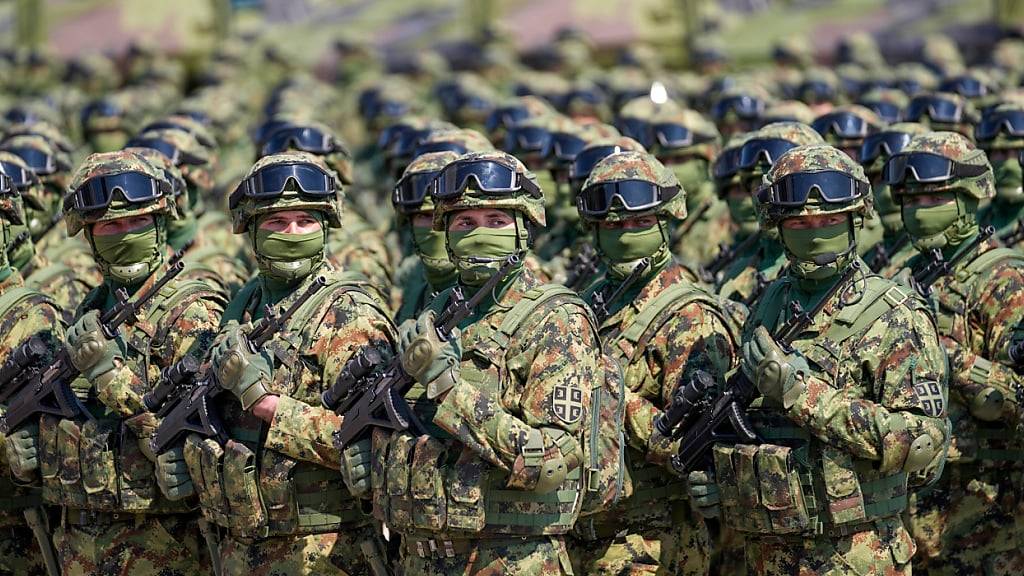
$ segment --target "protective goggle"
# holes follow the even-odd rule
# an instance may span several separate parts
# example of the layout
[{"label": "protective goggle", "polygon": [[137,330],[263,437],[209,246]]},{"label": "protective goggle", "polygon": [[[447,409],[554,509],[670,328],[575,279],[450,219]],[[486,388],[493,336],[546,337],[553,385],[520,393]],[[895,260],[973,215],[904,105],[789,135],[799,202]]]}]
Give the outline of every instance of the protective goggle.
[{"label": "protective goggle", "polygon": [[712,166],[712,172],[713,178],[720,180],[733,177],[739,170],[739,165],[742,147],[735,147],[723,151],[716,157]]},{"label": "protective goggle", "polygon": [[34,148],[24,147],[4,147],[3,150],[19,156],[37,175],[42,176],[50,175],[62,170],[68,170],[71,168],[58,160],[55,156]]},{"label": "protective goggle", "polygon": [[864,118],[848,112],[837,112],[831,114],[827,114],[814,120],[811,125],[813,129],[824,137],[833,134],[841,139],[862,139],[875,130]]},{"label": "protective goggle", "polygon": [[606,146],[598,146],[584,149],[577,154],[570,169],[570,178],[575,181],[582,181],[589,177],[590,174],[598,163],[609,156],[623,151],[621,147],[614,145],[608,145]]},{"label": "protective goggle", "polygon": [[472,184],[481,192],[490,195],[498,196],[511,195],[522,190],[537,198],[542,198],[542,193],[538,186],[513,168],[502,163],[491,160],[469,160],[452,162],[440,171],[435,181],[433,192],[436,198],[443,200],[459,197]]},{"label": "protective goggle", "polygon": [[548,147],[541,154],[546,158],[551,158],[560,163],[565,164],[572,162],[579,153],[583,150],[586,145],[586,141],[578,136],[574,134],[559,132],[551,134]]},{"label": "protective goggle", "polygon": [[205,160],[178,148],[174,144],[158,138],[133,138],[127,143],[126,147],[133,147],[153,149],[158,151],[168,158],[175,166],[188,165],[200,166],[206,164]]},{"label": "protective goggle", "polygon": [[431,130],[427,129],[418,130],[414,130],[402,131],[397,134],[396,138],[389,148],[385,150],[385,156],[389,158],[406,158],[413,157],[414,152],[422,140],[430,134]]},{"label": "protective goggle", "polygon": [[801,172],[788,175],[771,184],[760,189],[757,193],[758,201],[763,204],[784,207],[800,207],[805,205],[812,193],[816,191],[820,198],[827,203],[847,203],[867,195],[871,190],[870,184],[858,180],[843,172],[842,171]]},{"label": "protective goggle", "polygon": [[377,141],[377,146],[379,150],[386,151],[393,146],[402,138],[403,134],[416,131],[415,128],[407,124],[400,123],[394,124],[383,129],[380,134]]},{"label": "protective goggle", "polygon": [[634,118],[619,118],[615,123],[615,125],[622,135],[633,139],[640,143],[646,148],[650,148],[653,143],[652,138],[651,125],[645,120]]},{"label": "protective goggle", "polygon": [[408,213],[416,211],[423,203],[426,196],[430,191],[432,185],[438,173],[435,171],[406,174],[399,179],[392,193],[392,203],[400,213]]},{"label": "protective goggle", "polygon": [[154,131],[169,130],[183,132],[188,134],[195,138],[203,147],[210,148],[216,147],[216,142],[202,133],[195,131],[184,125],[169,121],[159,121],[148,124],[145,128],[138,133],[143,134],[150,131]]},{"label": "protective goggle", "polygon": [[765,102],[757,98],[745,95],[739,95],[720,99],[712,106],[711,113],[712,117],[716,120],[722,120],[731,112],[742,119],[756,119],[764,112],[765,106]]},{"label": "protective goggle", "polygon": [[564,96],[564,103],[563,107],[567,108],[571,105],[578,102],[592,106],[598,106],[606,102],[606,98],[604,94],[595,90],[573,90]]},{"label": "protective goggle", "polygon": [[577,206],[580,213],[585,216],[598,218],[606,216],[616,201],[628,212],[637,212],[651,209],[672,199],[679,193],[680,187],[674,186],[665,188],[650,182],[639,180],[624,180],[620,181],[594,184],[581,190],[577,196]]},{"label": "protective goggle", "polygon": [[262,155],[275,154],[295,149],[318,155],[325,155],[345,150],[334,136],[314,127],[304,126],[292,126],[279,129],[269,135],[262,147]]},{"label": "protective goggle", "polygon": [[966,98],[978,98],[988,95],[989,89],[987,85],[975,78],[968,76],[960,76],[960,77],[949,79],[941,84],[940,90],[946,92],[954,92]]},{"label": "protective goggle", "polygon": [[469,152],[468,148],[460,143],[448,141],[437,141],[433,142],[421,142],[415,149],[412,157],[417,158],[425,154],[439,152],[454,152],[460,155],[465,154]]},{"label": "protective goggle", "polygon": [[131,203],[140,204],[151,202],[166,194],[171,194],[171,189],[167,182],[163,182],[141,172],[130,171],[124,173],[94,177],[88,180],[72,192],[70,202],[74,209],[81,211],[87,211],[100,209],[108,207],[118,192],[124,200]]},{"label": "protective goggle", "polygon": [[834,99],[836,95],[836,90],[826,82],[816,81],[802,83],[798,88],[798,94],[800,99],[809,103],[814,103],[830,101]]},{"label": "protective goggle", "polygon": [[234,210],[243,198],[264,199],[279,197],[287,188],[289,181],[294,182],[302,194],[322,198],[334,195],[337,190],[335,179],[326,172],[315,165],[307,164],[275,164],[263,168],[248,178],[242,181],[229,198],[229,207]]},{"label": "protective goggle", "polygon": [[88,104],[81,112],[81,118],[83,122],[93,117],[119,117],[123,113],[122,109],[111,102],[104,100]]},{"label": "protective goggle", "polygon": [[506,135],[503,148],[506,152],[513,153],[535,153],[540,154],[550,146],[551,142],[551,133],[543,128],[532,126],[526,126],[522,127],[514,127],[510,128]]},{"label": "protective goggle", "polygon": [[178,110],[174,114],[188,117],[205,126],[210,126],[212,122],[210,116],[203,112],[198,110]]},{"label": "protective goggle", "polygon": [[909,104],[905,115],[907,120],[913,122],[919,122],[922,118],[927,117],[936,122],[945,123],[958,123],[962,121],[963,115],[963,104],[952,100],[923,95],[914,98]]},{"label": "protective goggle", "polygon": [[888,157],[898,153],[912,140],[912,134],[901,132],[882,132],[868,136],[861,146],[859,157],[860,163],[866,165],[873,162],[883,154]]},{"label": "protective goggle", "polygon": [[991,112],[983,116],[981,121],[975,128],[975,136],[978,141],[985,141],[994,139],[1002,132],[1009,136],[1016,137],[1024,136],[1024,111],[1016,110],[1008,110],[1000,112]]},{"label": "protective goggle", "polygon": [[0,161],[0,173],[8,177],[11,185],[20,190],[40,183],[39,178],[33,172],[11,162],[5,161]]},{"label": "protective goggle", "polygon": [[674,150],[712,141],[714,138],[707,135],[697,134],[685,126],[673,123],[659,123],[651,126],[651,131],[653,134],[653,140],[664,150]]},{"label": "protective goggle", "polygon": [[485,131],[490,134],[499,128],[508,128],[529,117],[529,111],[524,107],[517,106],[515,107],[504,107],[493,110],[488,116],[485,122]]},{"label": "protective goggle", "polygon": [[889,158],[883,169],[883,180],[891,186],[897,185],[905,182],[908,174],[918,183],[933,183],[942,182],[962,177],[975,177],[983,175],[989,168],[987,164],[975,165],[959,163],[940,155],[921,152],[904,153],[897,154]]},{"label": "protective goggle", "polygon": [[760,161],[766,161],[769,165],[773,165],[777,159],[790,150],[797,147],[797,144],[787,140],[774,138],[768,139],[754,139],[747,142],[740,148],[739,168],[744,169],[749,169],[755,167]]},{"label": "protective goggle", "polygon": [[900,121],[902,113],[902,108],[891,102],[863,102],[860,104],[874,112],[887,123],[895,123]]}]

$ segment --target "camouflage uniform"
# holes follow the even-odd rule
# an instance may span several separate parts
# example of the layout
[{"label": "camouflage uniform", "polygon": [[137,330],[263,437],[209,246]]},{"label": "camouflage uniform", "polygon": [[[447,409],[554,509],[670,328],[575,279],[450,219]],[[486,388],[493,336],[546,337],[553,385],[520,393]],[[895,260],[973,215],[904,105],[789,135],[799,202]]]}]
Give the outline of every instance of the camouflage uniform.
[{"label": "camouflage uniform", "polygon": [[[704,510],[717,514],[718,501],[699,499],[712,493],[720,494],[722,522],[745,533],[747,566],[751,574],[908,574],[915,545],[898,514],[906,508],[908,487],[927,481],[941,470],[949,425],[945,417],[945,363],[932,320],[923,302],[886,279],[860,272],[833,296],[809,328],[796,335],[790,351],[779,346],[771,336],[790,317],[789,302],[796,300],[809,310],[840,280],[840,274],[856,261],[856,234],[870,205],[869,186],[862,170],[839,150],[826,146],[801,146],[781,156],[765,177],[772,184],[791,174],[838,170],[864,186],[852,201],[825,204],[813,188],[803,207],[777,207],[769,200],[776,192],[767,188],[761,215],[764,225],[779,228],[791,264],[788,272],[770,285],[745,324],[742,368],[761,393],[747,412],[763,444],[716,445],[712,453],[717,481],[712,491],[702,490],[701,472],[691,473],[691,493]],[[842,247],[830,264],[818,265],[811,246],[785,244],[790,230],[781,228],[782,219],[805,214],[846,214]],[[820,238],[826,229],[811,229],[808,233]]]},{"label": "camouflage uniform", "polygon": [[[607,511],[581,518],[573,532],[570,551],[579,574],[671,574],[704,575],[709,571],[710,538],[703,520],[687,503],[685,480],[675,475],[668,463],[678,445],[657,433],[652,423],[671,402],[676,389],[693,378],[697,370],[704,370],[719,382],[734,365],[738,346],[738,328],[722,309],[718,299],[687,279],[668,251],[668,231],[663,232],[663,242],[646,274],[614,301],[604,303],[611,314],[601,319],[600,333],[605,350],[615,358],[624,371],[626,389],[625,428],[630,449],[626,456],[632,493]],[[597,165],[584,185],[622,180],[642,180],[665,186],[680,185],[670,170],[643,152],[625,152],[609,156]],[[660,227],[688,218],[685,191],[680,191],[676,197],[643,214],[657,214]],[[609,261],[605,278],[587,290],[588,294],[612,294],[624,281],[615,261]],[[613,210],[605,216],[605,220],[630,218],[636,214]],[[592,228],[600,225],[597,220],[590,221]]]},{"label": "camouflage uniform", "polygon": [[[585,305],[565,288],[540,284],[527,268],[514,270],[493,293],[496,301],[486,301],[461,327],[458,344],[449,343],[451,363],[433,379],[423,374],[405,397],[427,428],[427,434],[373,432],[372,488],[374,515],[402,538],[405,575],[524,573],[546,575],[573,573],[563,540],[580,511],[580,486],[583,458],[583,435],[591,404],[590,391],[583,388],[585,382],[592,386],[601,378],[596,331]],[[469,188],[456,198],[435,202],[435,229],[444,229],[453,212],[480,207],[505,209],[515,216],[515,253],[526,253],[527,221],[544,226],[542,201],[524,191],[492,197]],[[449,249],[467,291],[494,272],[493,264],[478,264],[458,256],[449,230]],[[513,156],[494,152],[464,154],[459,162],[496,162],[513,169],[524,178],[533,178]],[[418,341],[433,330],[430,314],[400,327],[405,343],[408,331],[417,331],[402,355],[406,367]],[[450,291],[439,296],[437,308],[449,300]],[[487,232],[479,227],[468,233]]]},{"label": "camouflage uniform", "polygon": [[[220,394],[213,403],[222,416],[228,438],[226,444],[192,434],[185,441],[184,456],[197,491],[203,515],[223,530],[219,555],[225,575],[316,574],[371,574],[359,544],[376,541],[374,528],[344,486],[337,472],[342,454],[333,447],[332,435],[340,423],[340,417],[320,405],[320,391],[333,381],[354,352],[370,345],[389,355],[394,339],[393,327],[380,302],[368,294],[366,278],[337,271],[325,262],[325,242],[316,256],[284,262],[260,251],[256,227],[260,217],[283,210],[305,210],[322,216],[322,230],[341,226],[340,190],[331,197],[307,197],[290,188],[277,197],[255,200],[242,196],[233,212],[236,233],[248,235],[261,272],[246,284],[226,307],[220,342],[210,359],[221,383],[230,388],[223,369],[229,353],[221,349],[236,330],[260,319],[267,304],[282,310],[300,297],[319,275],[327,278],[327,286],[320,290],[257,355],[266,358],[268,368],[257,381],[266,393],[277,397],[277,407],[271,423],[259,418],[233,394]],[[249,176],[281,164],[309,164],[333,176],[316,157],[301,151],[265,156],[254,165]]]},{"label": "camouflage uniform", "polygon": [[[48,415],[40,418],[40,467],[45,501],[61,507],[61,523],[54,536],[65,574],[191,574],[203,570],[201,542],[191,505],[166,499],[158,489],[154,463],[144,448],[158,421],[141,400],[159,378],[160,371],[188,354],[200,359],[212,341],[223,305],[214,289],[194,281],[175,280],[139,311],[139,320],[122,328],[115,341],[107,341],[105,347],[116,347],[121,358],[111,369],[92,375],[93,365],[81,365],[82,374],[71,386],[95,419],[61,419]],[[79,306],[76,323],[69,333],[68,347],[74,361],[90,332],[88,317],[112,306],[114,290],[124,284],[143,292],[166,273],[164,240],[167,219],[175,215],[168,185],[161,170],[129,151],[91,155],[75,174],[72,191],[91,179],[133,171],[143,173],[167,188],[157,200],[143,204],[128,203],[116,195],[107,209],[82,213],[74,210],[70,194],[66,202],[66,219],[71,236],[84,228],[106,282],[91,292]],[[91,230],[92,223],[138,215],[152,215],[156,236],[151,259],[136,267],[103,261]],[[135,278],[133,285],[122,279],[126,267]],[[71,340],[73,330],[78,330],[79,340]]]},{"label": "camouflage uniform", "polygon": [[[69,172],[72,168],[71,159],[67,151],[61,148],[62,142],[51,140],[44,135],[25,133],[7,137],[0,148],[7,152],[26,158],[31,154],[40,154],[50,159],[47,167],[37,166],[32,167],[43,186],[31,187],[24,197],[28,220],[27,224],[31,232],[38,252],[44,254],[68,241],[66,228],[56,224],[63,195],[68,184]],[[27,165],[34,165],[26,160]]]},{"label": "camouflage uniform", "polygon": [[[750,305],[763,291],[766,283],[778,277],[786,263],[785,255],[774,230],[766,229],[757,230],[754,194],[761,185],[763,175],[777,158],[771,158],[761,153],[753,166],[741,167],[739,174],[741,184],[751,198],[740,201],[733,197],[727,198],[734,222],[739,228],[738,238],[731,249],[738,251],[717,282],[718,293],[723,297],[740,301]],[[759,142],[781,140],[797,145],[807,145],[820,143],[824,140],[810,127],[798,123],[784,122],[766,126],[749,135],[743,146],[754,146]],[[739,250],[754,233],[759,235],[752,243],[746,243],[746,250]]]},{"label": "camouflage uniform", "polygon": [[[1024,138],[1012,135],[1001,129],[994,137],[978,141],[978,146],[986,151],[993,166],[995,181],[995,194],[991,202],[979,210],[978,219],[981,225],[991,225],[995,227],[997,237],[1013,235],[1024,227],[1024,179],[1017,152],[1024,148]],[[997,107],[988,114],[995,118],[1007,114],[1024,112],[1024,104],[1006,103]],[[1024,248],[1024,236],[1007,248]],[[1007,156],[997,161],[992,157],[997,154]]]},{"label": "camouflage uniform", "polygon": [[[940,337],[950,359],[950,416],[954,426],[947,467],[935,487],[919,494],[911,513],[912,527],[921,552],[919,562],[931,574],[1015,574],[1024,568],[1024,553],[1019,545],[1024,537],[1024,504],[1020,487],[1024,479],[1023,446],[1018,430],[1023,416],[1020,392],[1023,380],[1013,369],[1008,354],[1009,345],[1024,318],[1024,255],[1017,251],[1003,248],[988,240],[973,254],[968,253],[948,274],[933,284],[932,304],[936,312]],[[894,196],[919,194],[950,194],[962,216],[934,237],[914,236],[918,249],[939,248],[947,260],[963,250],[978,233],[977,208],[979,201],[993,194],[993,174],[983,153],[962,136],[947,131],[915,136],[903,151],[935,154],[984,169],[979,175],[925,185],[910,181],[893,187]],[[913,272],[929,262],[923,255],[911,259],[906,266]],[[908,222],[908,209],[904,200],[904,222]]]},{"label": "camouflage uniform", "polygon": [[[6,362],[12,350],[32,336],[40,337],[51,350],[56,350],[65,335],[61,309],[49,298],[37,291],[24,287],[20,274],[8,264],[4,252],[0,255],[1,275],[5,276],[0,282],[0,362]],[[4,451],[0,450],[4,463],[5,472],[0,478],[0,537],[0,574],[13,576],[20,575],[43,576],[46,572],[39,546],[20,509],[41,506],[42,500],[38,487],[29,487],[33,478],[20,469],[17,476],[12,476],[13,471],[7,467],[9,459]],[[17,195],[13,192],[0,197],[0,223],[3,229],[4,245],[10,240],[12,222],[24,221]]]}]

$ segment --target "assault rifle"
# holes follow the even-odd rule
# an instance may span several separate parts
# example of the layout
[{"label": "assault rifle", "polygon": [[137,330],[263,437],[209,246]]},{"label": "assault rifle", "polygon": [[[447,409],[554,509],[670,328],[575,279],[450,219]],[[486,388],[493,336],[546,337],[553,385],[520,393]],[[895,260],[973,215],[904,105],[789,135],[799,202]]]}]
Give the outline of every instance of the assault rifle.
[{"label": "assault rifle", "polygon": [[578,292],[587,286],[586,282],[591,279],[598,272],[598,256],[591,244],[585,243],[577,254],[572,258],[567,267],[567,275],[564,284],[567,287]]},{"label": "assault rifle", "polygon": [[736,259],[738,255],[745,252],[755,245],[760,239],[762,233],[756,232],[745,239],[739,244],[734,247],[730,247],[723,243],[719,245],[719,252],[707,267],[703,271],[704,281],[714,285],[717,281],[717,277]]},{"label": "assault rifle", "polygon": [[13,351],[8,358],[0,368],[0,403],[5,403],[12,393],[23,385],[23,379],[31,373],[36,373],[40,368],[39,364],[47,354],[49,349],[41,338],[37,336],[33,336]]},{"label": "assault rifle", "polygon": [[[194,359],[186,356],[165,370],[160,381],[143,399],[148,409],[154,410],[161,419],[151,442],[154,452],[158,454],[164,452],[185,435],[195,433],[208,438],[218,437],[221,441],[226,440],[219,414],[211,405],[213,399],[224,390],[217,380],[211,367],[207,366],[202,378],[191,388],[184,386],[190,379],[194,380],[199,371],[194,365]],[[279,314],[268,304],[264,310],[264,315],[245,335],[245,342],[251,353],[256,353],[282,331],[290,319],[310,298],[327,285],[326,279],[320,276],[286,309]]]},{"label": "assault rifle", "polygon": [[[358,354],[348,363],[335,383],[321,396],[323,406],[343,416],[340,429],[335,433],[335,445],[344,448],[374,427],[397,431],[412,429],[422,432],[423,428],[403,398],[415,381],[405,371],[398,356],[389,361],[380,371],[374,371],[383,364],[380,355],[371,350]],[[467,300],[459,287],[454,288],[449,304],[435,320],[436,335],[442,342],[449,340],[460,323],[471,315],[477,306],[486,298],[491,297],[493,291],[520,260],[516,254],[506,258],[501,267]]]},{"label": "assault rifle", "polygon": [[[672,459],[672,465],[680,474],[696,470],[715,443],[757,443],[759,438],[747,419],[746,410],[759,393],[755,385],[741,369],[737,369],[714,398],[708,397],[707,390],[713,385],[709,374],[699,372],[691,381],[677,390],[669,407],[655,422],[655,426],[662,435],[675,439],[682,439],[677,453]],[[797,301],[790,302],[791,316],[773,338],[784,351],[791,352],[793,341],[813,324],[814,320],[838,294],[848,286],[861,269],[860,261],[854,261],[809,313]],[[727,420],[733,430],[725,433],[718,431]]]},{"label": "assault rifle", "polygon": [[912,273],[911,286],[923,297],[927,298],[932,292],[932,285],[939,279],[952,273],[957,264],[964,259],[974,254],[983,243],[993,236],[995,230],[993,226],[986,226],[980,230],[976,238],[949,260],[945,260],[940,249],[932,249],[929,254],[930,261],[919,270]]},{"label": "assault rifle", "polygon": [[[89,415],[71,388],[71,383],[80,373],[73,364],[65,346],[54,361],[38,378],[14,378],[22,384],[8,390],[8,382],[0,382],[0,386],[7,398],[14,398],[9,404],[6,415],[0,421],[0,434],[8,434],[33,417],[42,414],[48,414],[65,418],[73,418],[81,414]],[[123,288],[115,292],[116,304],[100,317],[100,328],[107,340],[116,338],[122,325],[135,320],[140,310],[185,268],[179,263],[170,267],[165,275],[159,279],[147,290],[132,302]],[[31,339],[15,350],[12,357],[25,357],[30,354],[29,349],[35,345]]]},{"label": "assault rifle", "polygon": [[644,258],[635,266],[631,272],[617,287],[611,294],[606,297],[603,293],[599,291],[594,293],[592,297],[591,307],[600,326],[610,315],[610,306],[631,288],[647,270],[651,262],[650,258]]}]

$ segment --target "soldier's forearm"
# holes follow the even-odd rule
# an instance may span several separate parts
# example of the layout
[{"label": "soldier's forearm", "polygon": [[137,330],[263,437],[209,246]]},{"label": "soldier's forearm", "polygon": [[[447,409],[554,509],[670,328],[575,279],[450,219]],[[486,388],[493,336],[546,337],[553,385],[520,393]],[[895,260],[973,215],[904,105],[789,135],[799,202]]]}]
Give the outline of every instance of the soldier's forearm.
[{"label": "soldier's forearm", "polygon": [[330,410],[308,404],[287,396],[279,396],[273,418],[269,426],[265,446],[297,460],[306,461],[326,467],[337,469],[341,462],[341,453],[334,447],[333,434],[341,425],[341,417]]}]

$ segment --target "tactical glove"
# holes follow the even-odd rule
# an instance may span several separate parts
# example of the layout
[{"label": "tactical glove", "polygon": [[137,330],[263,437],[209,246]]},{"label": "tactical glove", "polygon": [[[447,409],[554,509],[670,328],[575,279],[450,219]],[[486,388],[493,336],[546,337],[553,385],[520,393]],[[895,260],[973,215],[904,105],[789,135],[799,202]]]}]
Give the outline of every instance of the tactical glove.
[{"label": "tactical glove", "polygon": [[752,339],[743,344],[743,370],[754,382],[761,394],[771,401],[780,405],[787,409],[793,405],[801,389],[796,385],[810,374],[810,369],[805,358],[797,351],[786,353],[762,325],[754,330]]},{"label": "tactical glove", "polygon": [[91,382],[97,377],[110,371],[115,368],[115,361],[123,361],[124,354],[116,340],[107,339],[100,326],[99,311],[93,310],[82,316],[68,331],[66,337],[67,349],[73,364],[82,374],[85,378]]},{"label": "tactical glove", "polygon": [[184,499],[195,494],[195,488],[190,476],[183,452],[183,446],[177,446],[159,455],[156,464],[156,477],[158,485],[163,494],[170,500],[175,501]]},{"label": "tactical glove", "polygon": [[245,335],[245,328],[232,320],[225,328],[222,340],[213,350],[211,356],[211,365],[220,384],[239,398],[244,409],[248,410],[258,401],[269,394],[268,385],[272,377],[272,362],[267,353],[263,351],[252,352]]},{"label": "tactical glove", "polygon": [[461,335],[458,329],[453,330],[448,341],[442,341],[437,334],[434,311],[428,310],[414,321],[408,319],[399,329],[399,350],[403,369],[418,382],[427,386],[427,396],[431,399],[437,398],[452,387],[458,379],[459,365],[461,358]]},{"label": "tactical glove", "polygon": [[371,439],[367,438],[352,443],[342,451],[341,472],[343,479],[351,494],[357,498],[369,498],[371,486],[372,444]]},{"label": "tactical glove", "polygon": [[39,468],[38,456],[39,450],[39,428],[38,423],[25,425],[12,433],[5,438],[7,453],[12,474],[19,480],[26,482],[32,482],[35,478],[35,473]]},{"label": "tactical glove", "polygon": [[721,508],[720,492],[713,473],[705,471],[694,471],[689,474],[688,481],[688,491],[691,499],[701,515],[705,518],[714,518],[720,516]]}]

